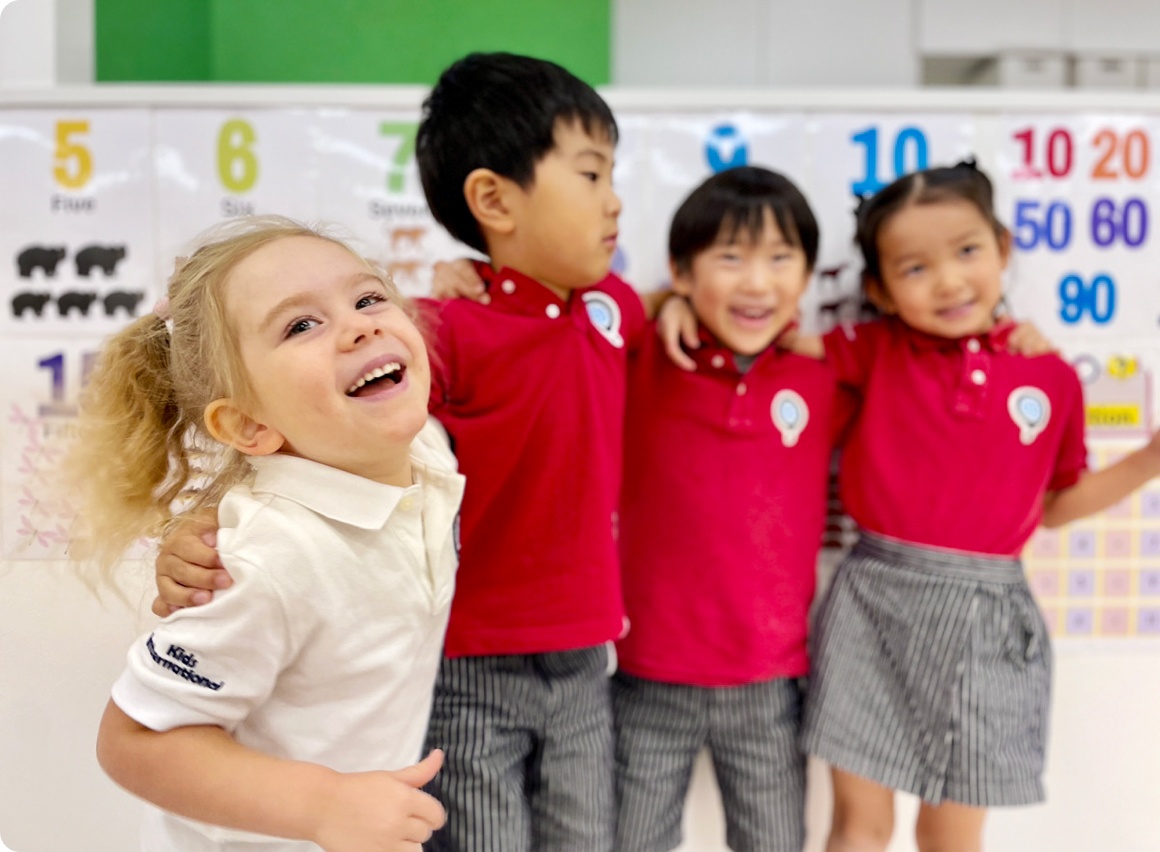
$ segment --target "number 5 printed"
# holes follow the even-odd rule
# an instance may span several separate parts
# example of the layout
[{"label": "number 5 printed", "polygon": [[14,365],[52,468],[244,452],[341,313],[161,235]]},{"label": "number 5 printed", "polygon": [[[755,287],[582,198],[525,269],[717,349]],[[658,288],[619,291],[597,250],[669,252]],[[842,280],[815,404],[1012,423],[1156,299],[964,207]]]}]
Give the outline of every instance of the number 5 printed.
[{"label": "number 5 printed", "polygon": [[55,161],[53,173],[56,180],[63,188],[73,190],[80,189],[91,179],[93,167],[92,155],[88,147],[75,141],[73,137],[89,133],[90,127],[89,121],[85,120],[65,121],[57,121],[55,132],[56,145],[54,157]]}]

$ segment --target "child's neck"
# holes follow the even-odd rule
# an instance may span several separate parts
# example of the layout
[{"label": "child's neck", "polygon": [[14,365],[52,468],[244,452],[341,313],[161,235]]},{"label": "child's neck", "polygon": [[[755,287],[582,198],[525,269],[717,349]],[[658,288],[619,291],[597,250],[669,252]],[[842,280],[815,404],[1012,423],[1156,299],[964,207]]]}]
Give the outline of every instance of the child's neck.
[{"label": "child's neck", "polygon": [[[383,484],[404,488],[409,487],[414,483],[414,475],[408,446],[407,452],[403,458],[384,457],[381,461],[370,464],[348,466],[328,464],[324,461],[319,463]],[[294,456],[298,453],[289,453]]]},{"label": "child's neck", "polygon": [[491,267],[497,271],[504,268],[512,269],[535,280],[563,301],[568,301],[569,290],[535,275],[526,262],[524,256],[512,246],[500,243],[500,245],[489,245]]}]

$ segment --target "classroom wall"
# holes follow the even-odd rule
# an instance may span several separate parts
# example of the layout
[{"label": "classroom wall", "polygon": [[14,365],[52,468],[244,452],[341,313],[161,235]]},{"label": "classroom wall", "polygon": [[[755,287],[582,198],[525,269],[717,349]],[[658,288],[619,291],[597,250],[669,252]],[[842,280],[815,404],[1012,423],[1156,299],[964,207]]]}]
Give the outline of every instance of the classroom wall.
[{"label": "classroom wall", "polygon": [[[678,0],[615,0],[609,53],[613,81],[628,85],[780,87],[776,95],[676,90],[652,100],[618,89],[606,90],[619,116],[676,113],[669,129],[688,128],[690,113],[702,114],[693,137],[718,120],[752,112],[799,115],[824,107],[874,117],[908,111],[976,110],[978,138],[994,141],[1003,111],[1022,111],[1040,121],[1126,115],[1157,121],[1160,102],[1077,98],[1013,102],[993,93],[882,101],[834,90],[837,85],[916,86],[923,50],[995,52],[997,33],[1029,33],[1049,48],[1151,51],[1157,7],[1143,0],[1091,3],[1078,0],[1035,0],[1030,4],[997,4],[993,14],[961,15],[961,3],[834,4],[822,15],[803,12],[819,5],[738,0],[726,7]],[[148,567],[142,562],[127,584],[126,600],[94,597],[64,562],[5,558],[0,561],[0,852],[117,851],[136,847],[138,804],[104,779],[91,753],[98,717],[132,636],[147,627]],[[1160,729],[1155,722],[1160,700],[1160,640],[1075,635],[1058,639],[1046,805],[994,813],[987,826],[988,852],[1154,852],[1160,845]],[[77,23],[95,16],[93,0],[17,0],[0,11],[0,109],[59,109],[63,84],[94,79],[95,43]],[[689,797],[684,852],[723,852],[721,817],[709,767],[702,761]],[[1036,300],[1049,318],[1060,309],[1056,287],[1071,267],[1052,265],[1042,246],[1017,264],[1018,279],[1046,281]],[[1113,271],[1135,292],[1156,293],[1155,258],[1120,248]],[[651,260],[636,256],[642,286],[653,283],[664,266],[657,250],[670,196],[665,194],[648,231],[628,238],[650,248]],[[808,852],[819,852],[829,809],[826,777],[812,769]],[[1150,350],[1148,364],[1160,365],[1160,347],[1146,333],[1096,335],[1102,360],[1135,346]],[[340,100],[357,110],[395,103],[398,115],[411,116],[415,104],[384,90],[346,91]],[[10,466],[19,466],[10,377],[1,450]],[[1093,192],[1072,182],[1037,197],[1044,205],[1056,198],[1092,205]],[[23,368],[42,355],[33,336],[5,330],[3,340],[16,342]],[[1049,320],[1048,328],[1076,353],[1086,338]],[[913,852],[915,846],[900,829],[890,852]],[[1098,254],[1090,253],[1082,270],[1087,279],[1101,271]],[[622,148],[622,179],[631,178],[634,150]],[[1139,191],[1154,205],[1160,188],[1151,176]],[[8,532],[21,529],[20,521],[5,507],[0,522]],[[275,106],[263,93],[233,111]],[[914,816],[914,801],[900,803],[899,826]],[[174,92],[167,106],[206,104]],[[160,256],[140,271],[146,278],[163,272]],[[964,46],[949,42],[957,28],[973,39]],[[859,26],[822,29],[825,21],[855,21]],[[699,175],[679,170],[673,180],[692,183]],[[984,25],[999,14],[1012,25],[999,28]],[[1056,629],[1067,629],[1066,613],[1059,612]],[[385,168],[392,157],[373,154]],[[659,196],[651,189],[643,197],[651,203]],[[19,504],[14,493],[4,507]],[[862,9],[879,12],[860,19]]]}]

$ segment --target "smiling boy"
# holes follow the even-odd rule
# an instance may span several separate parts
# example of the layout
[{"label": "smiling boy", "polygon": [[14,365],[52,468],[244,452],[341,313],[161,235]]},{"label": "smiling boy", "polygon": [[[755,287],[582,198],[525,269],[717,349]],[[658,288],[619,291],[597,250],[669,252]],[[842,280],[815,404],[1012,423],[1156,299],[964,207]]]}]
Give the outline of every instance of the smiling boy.
[{"label": "smiling boy", "polygon": [[707,746],[722,795],[729,848],[749,852],[800,852],[804,841],[805,763],[797,745],[802,703],[800,679],[808,672],[806,633],[825,515],[827,478],[837,413],[834,374],[826,363],[794,355],[775,342],[794,321],[816,257],[819,228],[803,195],[787,178],[762,168],[740,167],[712,176],[691,193],[673,217],[669,247],[674,291],[685,297],[699,323],[691,373],[671,362],[656,334],[648,334],[630,371],[621,516],[621,553],[629,632],[618,645],[620,668],[613,681],[618,818],[617,852],[664,852],[680,845],[682,813],[694,759]]}]

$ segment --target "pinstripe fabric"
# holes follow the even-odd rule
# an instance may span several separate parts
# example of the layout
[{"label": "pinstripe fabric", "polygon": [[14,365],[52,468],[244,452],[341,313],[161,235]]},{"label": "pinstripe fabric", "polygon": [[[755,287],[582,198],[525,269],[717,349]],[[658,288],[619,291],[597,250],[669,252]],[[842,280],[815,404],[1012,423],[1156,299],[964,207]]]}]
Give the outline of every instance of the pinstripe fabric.
[{"label": "pinstripe fabric", "polygon": [[711,688],[660,683],[618,673],[612,681],[613,713],[616,737],[617,852],[666,852],[680,845],[682,813],[695,757],[702,747],[708,747],[723,800],[727,843],[734,852],[801,852],[804,841],[805,759],[798,746],[802,693],[798,679],[779,679],[735,687]]},{"label": "pinstripe fabric", "polygon": [[447,824],[424,848],[435,852],[610,852],[613,842],[612,731],[608,681],[609,649],[600,646],[573,651],[528,655],[444,658],[437,681],[427,741],[428,749],[438,747],[447,753],[444,767],[429,789],[447,808]]},{"label": "pinstripe fabric", "polygon": [[1024,579],[1019,560],[925,549],[865,533],[840,566],[817,614],[811,644],[813,665],[803,733],[804,749],[832,765],[895,789],[908,791],[933,804],[948,800],[975,806],[1017,805],[1041,801],[1050,685],[1051,653],[1046,627]]}]

